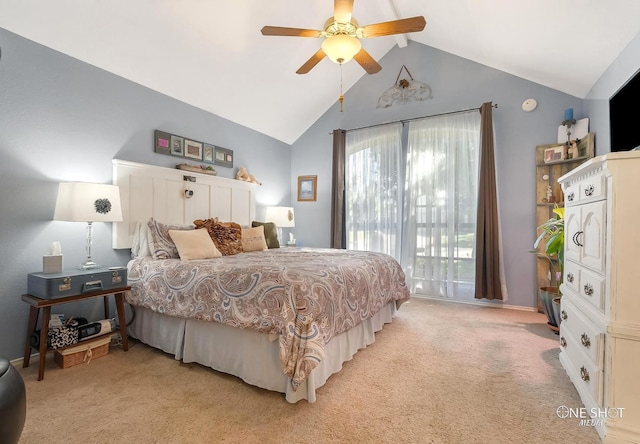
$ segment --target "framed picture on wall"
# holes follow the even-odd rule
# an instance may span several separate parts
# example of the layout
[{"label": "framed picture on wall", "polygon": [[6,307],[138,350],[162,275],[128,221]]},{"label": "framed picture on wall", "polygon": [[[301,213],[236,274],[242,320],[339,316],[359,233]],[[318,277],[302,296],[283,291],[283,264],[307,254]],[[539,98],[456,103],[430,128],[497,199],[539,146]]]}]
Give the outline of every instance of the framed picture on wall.
[{"label": "framed picture on wall", "polygon": [[183,151],[184,143],[184,139],[181,137],[173,135],[171,135],[170,144],[171,142],[171,154],[177,156],[183,156],[184,154],[184,149]]},{"label": "framed picture on wall", "polygon": [[157,130],[154,130],[154,149],[156,153],[164,154],[168,155],[171,154],[171,134]]},{"label": "framed picture on wall", "polygon": [[203,155],[203,143],[194,141],[186,139],[184,141],[184,155],[185,157],[202,161]]},{"label": "framed picture on wall", "polygon": [[214,152],[215,148],[213,145],[207,144],[206,144],[207,143],[203,144],[203,151],[202,156],[203,154],[202,160],[205,162],[210,163],[214,163]]},{"label": "framed picture on wall", "polygon": [[298,201],[316,201],[317,195],[317,176],[313,175],[314,176],[298,176]]},{"label": "framed picture on wall", "polygon": [[231,150],[219,147],[216,146],[214,152],[214,164],[226,167],[233,168],[233,151]]}]

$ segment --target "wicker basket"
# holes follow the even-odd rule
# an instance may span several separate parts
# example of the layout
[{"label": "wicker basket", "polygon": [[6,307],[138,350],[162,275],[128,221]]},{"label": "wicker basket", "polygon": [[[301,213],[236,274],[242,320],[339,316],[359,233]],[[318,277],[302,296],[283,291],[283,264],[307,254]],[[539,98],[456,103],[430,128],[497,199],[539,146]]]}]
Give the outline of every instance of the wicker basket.
[{"label": "wicker basket", "polygon": [[62,368],[66,368],[84,363],[88,363],[92,360],[107,355],[109,350],[109,346],[111,339],[110,335],[96,340],[83,343],[60,350],[55,350],[54,359],[57,365]]}]

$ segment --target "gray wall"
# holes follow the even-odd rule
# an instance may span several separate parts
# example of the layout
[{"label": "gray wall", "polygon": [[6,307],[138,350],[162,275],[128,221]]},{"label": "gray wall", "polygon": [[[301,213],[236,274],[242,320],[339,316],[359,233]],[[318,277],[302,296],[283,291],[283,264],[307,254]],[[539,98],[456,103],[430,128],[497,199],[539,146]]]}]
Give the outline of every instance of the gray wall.
[{"label": "gray wall", "polygon": [[[258,218],[264,217],[264,206],[276,204],[290,205],[290,146],[251,130],[158,93],[20,37],[0,28],[0,350],[0,355],[12,359],[22,356],[29,307],[19,297],[26,292],[27,273],[42,270],[42,256],[53,241],[61,241],[66,269],[82,262],[85,256],[85,223],[52,222],[58,183],[62,181],[86,181],[108,183],[112,180],[112,158],[170,167],[182,162],[177,158],[153,153],[153,129],[160,129],[235,150],[235,166],[244,166],[264,184],[257,192]],[[100,264],[126,264],[130,250],[120,251],[111,249],[111,224],[95,223],[93,256]],[[89,301],[73,307],[63,307],[65,313],[101,319],[100,302]],[[221,177],[234,177],[236,169],[214,166]]]},{"label": "gray wall", "polygon": [[[529,307],[536,306],[535,265],[533,255],[529,252],[536,237],[535,214],[535,145],[556,143],[558,129],[566,108],[574,108],[576,119],[585,117],[583,100],[421,44],[410,42],[406,48],[395,48],[380,61],[384,69],[378,74],[364,77],[345,94],[344,112],[340,113],[338,103],[327,112],[293,145],[291,162],[292,174],[291,184],[294,194],[298,175],[318,174],[318,202],[297,202],[293,193],[296,216],[296,236],[304,246],[328,247],[330,239],[330,214],[332,139],[330,132],[336,128],[350,129],[368,125],[478,107],[484,102],[492,101],[500,106],[493,113],[495,130],[501,224],[504,238],[506,275],[509,298],[507,304]],[[434,98],[423,102],[393,106],[386,109],[376,109],[378,97],[393,85],[403,63],[414,78],[431,86]],[[539,106],[532,112],[522,112],[521,105],[526,98],[535,98]]]}]

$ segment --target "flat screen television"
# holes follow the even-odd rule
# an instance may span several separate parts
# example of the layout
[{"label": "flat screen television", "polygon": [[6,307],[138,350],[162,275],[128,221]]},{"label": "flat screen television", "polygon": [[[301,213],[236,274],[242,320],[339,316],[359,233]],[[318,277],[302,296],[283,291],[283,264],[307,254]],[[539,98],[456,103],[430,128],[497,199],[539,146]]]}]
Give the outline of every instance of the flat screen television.
[{"label": "flat screen television", "polygon": [[640,131],[637,127],[639,114],[637,110],[640,103],[640,72],[638,72],[621,88],[609,100],[611,152],[626,151],[640,147]]}]

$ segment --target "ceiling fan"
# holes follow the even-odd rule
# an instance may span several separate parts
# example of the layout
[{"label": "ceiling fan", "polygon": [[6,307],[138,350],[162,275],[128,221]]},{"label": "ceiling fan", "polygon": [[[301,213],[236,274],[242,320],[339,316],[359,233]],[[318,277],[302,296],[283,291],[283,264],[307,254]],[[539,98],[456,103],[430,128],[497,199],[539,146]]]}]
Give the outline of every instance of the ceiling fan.
[{"label": "ceiling fan", "polygon": [[426,24],[425,18],[421,16],[373,24],[361,27],[352,16],[354,0],[334,0],[334,16],[329,18],[325,23],[323,30],[316,30],[271,26],[264,26],[260,32],[266,36],[284,36],[324,38],[321,48],[295,72],[299,74],[306,74],[326,56],[336,63],[340,64],[345,63],[354,58],[370,75],[381,71],[381,67],[362,46],[359,39],[422,31]]}]

